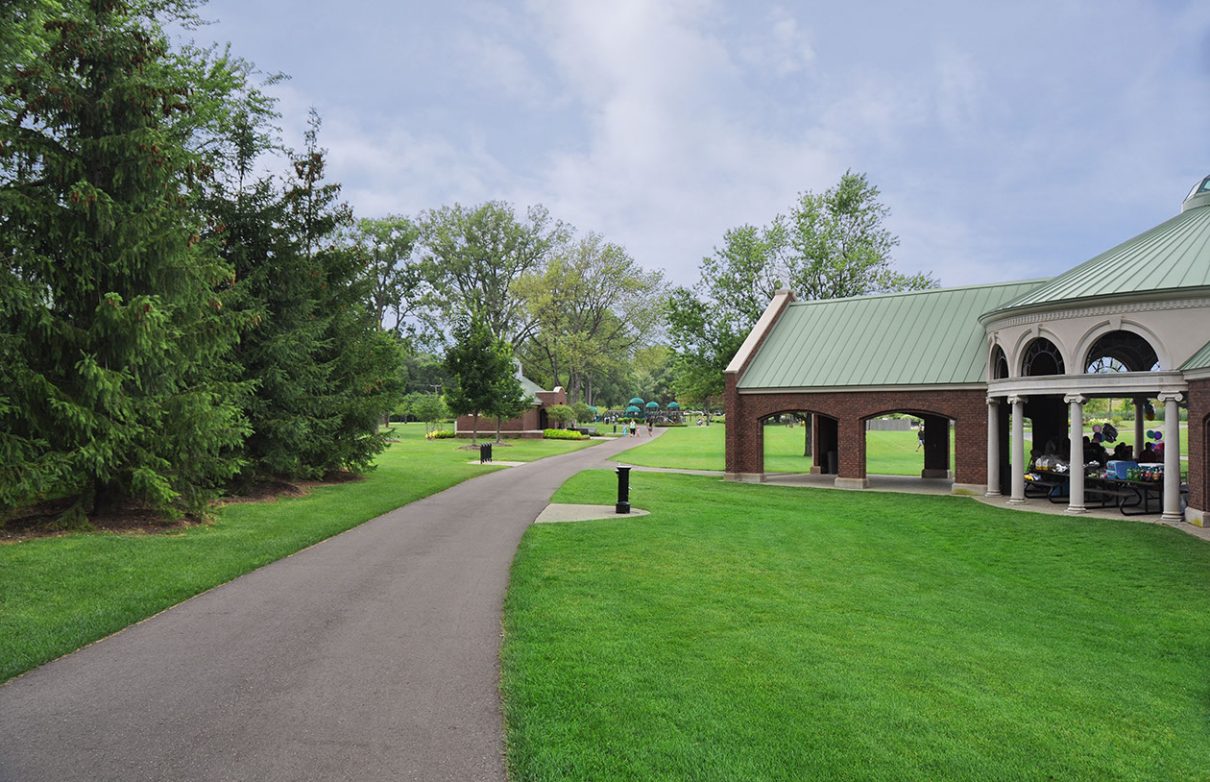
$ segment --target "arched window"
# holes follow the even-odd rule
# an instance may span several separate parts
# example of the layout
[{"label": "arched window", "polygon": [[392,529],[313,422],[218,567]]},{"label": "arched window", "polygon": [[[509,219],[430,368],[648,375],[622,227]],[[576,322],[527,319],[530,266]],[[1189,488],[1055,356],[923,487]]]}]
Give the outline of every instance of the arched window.
[{"label": "arched window", "polygon": [[1031,376],[1060,375],[1065,373],[1063,357],[1056,345],[1048,339],[1040,337],[1031,342],[1025,352],[1022,364],[1022,376]]},{"label": "arched window", "polygon": [[1118,330],[1102,335],[1090,348],[1085,358],[1085,371],[1089,374],[1124,372],[1140,372],[1153,371],[1159,368],[1157,354],[1148,341],[1143,337],[1133,332]]},{"label": "arched window", "polygon": [[991,376],[993,380],[1005,379],[1009,377],[1009,366],[1004,351],[999,345],[995,345],[992,349],[990,359],[990,364]]}]

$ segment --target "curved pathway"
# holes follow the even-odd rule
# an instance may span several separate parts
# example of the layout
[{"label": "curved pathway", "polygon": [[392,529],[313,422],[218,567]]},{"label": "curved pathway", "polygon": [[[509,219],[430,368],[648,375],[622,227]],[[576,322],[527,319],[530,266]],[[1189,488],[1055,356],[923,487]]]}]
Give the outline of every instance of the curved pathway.
[{"label": "curved pathway", "polygon": [[498,688],[502,605],[511,562],[520,537],[564,480],[650,438],[621,439],[478,477],[398,509],[196,597],[143,622],[0,686],[0,781],[87,780],[425,780],[504,780],[503,731]]}]

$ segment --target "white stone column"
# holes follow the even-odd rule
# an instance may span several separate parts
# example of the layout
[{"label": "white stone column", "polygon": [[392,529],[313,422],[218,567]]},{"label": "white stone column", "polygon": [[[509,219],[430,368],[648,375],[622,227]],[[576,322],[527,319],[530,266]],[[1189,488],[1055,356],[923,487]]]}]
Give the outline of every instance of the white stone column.
[{"label": "white stone column", "polygon": [[1063,400],[1069,404],[1069,435],[1070,441],[1069,464],[1070,468],[1069,479],[1069,504],[1066,512],[1070,514],[1082,514],[1086,512],[1085,503],[1085,485],[1084,454],[1082,445],[1083,433],[1082,408],[1087,399],[1079,394],[1065,395]]},{"label": "white stone column", "polygon": [[987,401],[988,410],[987,453],[987,483],[985,495],[989,497],[1000,496],[1000,467],[999,458],[1000,454],[999,439],[999,400],[988,396]]},{"label": "white stone column", "polygon": [[1025,501],[1024,487],[1025,483],[1024,479],[1026,458],[1024,444],[1024,422],[1023,409],[1026,398],[1014,395],[1009,397],[1008,401],[1011,406],[1012,422],[1012,445],[1011,468],[1012,472],[1011,481],[1011,495],[1009,502],[1013,504],[1019,504]]},{"label": "white stone column", "polygon": [[1183,397],[1180,393],[1160,393],[1157,399],[1165,404],[1164,433],[1163,510],[1161,518],[1167,521],[1183,521],[1183,514],[1180,508],[1181,461],[1180,456],[1180,427],[1179,404]]},{"label": "white stone column", "polygon": [[1135,442],[1133,450],[1133,456],[1135,461],[1137,461],[1145,443],[1144,434],[1145,430],[1144,409],[1146,401],[1144,398],[1136,398],[1134,401],[1134,432]]}]

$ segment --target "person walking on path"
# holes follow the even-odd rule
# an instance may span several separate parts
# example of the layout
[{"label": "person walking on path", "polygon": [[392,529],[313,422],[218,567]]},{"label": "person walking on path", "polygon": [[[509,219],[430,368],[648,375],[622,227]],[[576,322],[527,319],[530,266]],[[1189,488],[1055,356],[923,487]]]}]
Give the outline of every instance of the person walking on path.
[{"label": "person walking on path", "polygon": [[629,426],[629,436],[633,437],[637,437],[637,424],[635,420],[631,419]]},{"label": "person walking on path", "polygon": [[653,421],[650,419],[648,419],[647,424],[647,432],[649,437],[653,435]]}]

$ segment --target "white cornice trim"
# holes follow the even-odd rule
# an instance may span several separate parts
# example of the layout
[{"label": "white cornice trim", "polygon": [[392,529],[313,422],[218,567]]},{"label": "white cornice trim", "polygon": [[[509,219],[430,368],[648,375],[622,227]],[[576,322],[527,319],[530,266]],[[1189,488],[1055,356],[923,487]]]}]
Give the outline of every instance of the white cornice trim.
[{"label": "white cornice trim", "polygon": [[983,321],[986,331],[991,332],[999,329],[1032,324],[1053,320],[1062,320],[1086,317],[1099,317],[1148,312],[1210,307],[1210,297],[1175,299],[1134,299],[1130,301],[1083,306],[1071,306],[1061,309],[1042,310],[1025,313],[1006,312],[1003,317],[993,317]]},{"label": "white cornice trim", "polygon": [[1160,393],[1179,393],[1187,390],[1186,376],[1178,371],[1166,372],[1129,373],[1098,375],[1056,375],[1005,379],[993,381],[987,385],[987,395],[997,397],[1043,395],[1099,395],[1130,396],[1143,393],[1152,398]]}]

